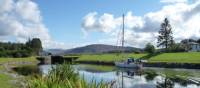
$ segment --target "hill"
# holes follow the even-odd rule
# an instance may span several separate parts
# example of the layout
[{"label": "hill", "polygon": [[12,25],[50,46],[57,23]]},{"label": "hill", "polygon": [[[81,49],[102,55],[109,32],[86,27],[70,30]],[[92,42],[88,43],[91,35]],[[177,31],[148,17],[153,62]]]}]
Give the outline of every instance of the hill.
[{"label": "hill", "polygon": [[123,50],[125,52],[141,52],[142,50],[142,49],[131,47],[124,47],[124,48],[117,46],[110,45],[100,44],[91,44],[93,45],[89,45],[81,47],[70,49],[65,51],[64,53],[67,54],[76,54],[91,53],[111,53],[120,52],[118,51]]},{"label": "hill", "polygon": [[89,45],[81,47],[74,48],[66,50],[56,49],[50,49],[46,51],[53,53],[52,54],[56,55],[60,54],[58,55],[69,54],[87,54],[91,53],[89,54],[104,53],[111,53],[120,52],[118,51],[123,50],[125,52],[140,52],[143,50],[139,48],[129,47],[124,47],[124,48],[116,46],[111,45],[99,44],[91,44],[93,45]]}]

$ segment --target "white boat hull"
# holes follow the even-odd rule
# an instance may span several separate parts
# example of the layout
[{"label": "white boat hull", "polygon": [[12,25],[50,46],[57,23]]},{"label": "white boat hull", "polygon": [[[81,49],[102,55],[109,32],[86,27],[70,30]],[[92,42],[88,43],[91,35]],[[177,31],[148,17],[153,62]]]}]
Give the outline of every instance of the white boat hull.
[{"label": "white boat hull", "polygon": [[142,68],[142,64],[130,63],[129,64],[122,62],[115,62],[115,66],[123,68]]}]

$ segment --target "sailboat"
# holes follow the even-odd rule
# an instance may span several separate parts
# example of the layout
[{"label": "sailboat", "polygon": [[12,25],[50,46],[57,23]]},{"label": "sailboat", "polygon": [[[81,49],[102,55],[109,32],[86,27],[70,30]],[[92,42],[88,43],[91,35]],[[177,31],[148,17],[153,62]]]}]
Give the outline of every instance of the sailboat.
[{"label": "sailboat", "polygon": [[[127,58],[127,60],[121,62],[117,61],[115,62],[115,66],[123,68],[142,68],[143,66],[141,62],[141,60],[133,58]],[[123,20],[122,33],[122,41],[121,46],[122,48],[120,49],[124,49],[124,13],[123,16]],[[123,53],[123,50],[120,51]]]}]

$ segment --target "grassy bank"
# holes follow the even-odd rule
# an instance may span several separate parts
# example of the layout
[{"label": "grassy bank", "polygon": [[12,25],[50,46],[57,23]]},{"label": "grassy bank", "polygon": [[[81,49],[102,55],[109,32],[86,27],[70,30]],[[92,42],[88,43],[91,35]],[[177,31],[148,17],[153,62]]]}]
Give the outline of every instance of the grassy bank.
[{"label": "grassy bank", "polygon": [[150,58],[149,57],[149,62],[168,62],[183,63],[200,63],[200,52],[186,52],[182,53],[165,53],[154,56]]},{"label": "grassy bank", "polygon": [[10,62],[36,62],[36,60],[37,62],[36,57],[32,57],[22,58],[2,58],[1,56],[0,60],[0,64],[2,64]]},{"label": "grassy bank", "polygon": [[1,88],[14,88],[14,85],[12,85],[11,80],[14,80],[8,75],[0,73],[0,80]]},{"label": "grassy bank", "polygon": [[122,55],[114,54],[99,54],[93,55],[95,54],[90,54],[80,55],[79,59],[77,60],[82,61],[106,61],[104,62],[118,61],[126,59],[127,56],[128,57],[140,58],[146,55],[148,54],[136,54],[130,53],[128,54],[124,54],[124,56],[125,58],[122,58]]},{"label": "grassy bank", "polygon": [[8,66],[20,66],[18,65],[22,66],[22,64],[14,64],[14,63],[11,62],[34,62],[38,61],[34,58],[36,57],[29,57],[25,58],[0,58],[0,83],[2,88],[16,88],[16,86],[13,82],[12,84],[12,81],[17,79],[14,78],[10,76],[12,75],[7,75],[11,73],[7,72],[7,71],[4,65],[3,64],[7,63],[13,63]]},{"label": "grassy bank", "polygon": [[[153,56],[148,56],[148,54],[135,54],[131,53],[127,54],[124,54],[125,57],[132,57],[137,58],[150,57],[146,59],[148,60],[148,61],[153,63],[154,62],[167,62],[184,63],[200,63],[200,52],[186,52],[182,53],[164,53]],[[102,61],[107,62],[118,61],[126,59],[127,58],[122,58],[122,55],[112,54],[95,54],[97,55],[90,54],[92,55],[88,54],[83,54],[85,55],[80,55],[79,61]]]}]

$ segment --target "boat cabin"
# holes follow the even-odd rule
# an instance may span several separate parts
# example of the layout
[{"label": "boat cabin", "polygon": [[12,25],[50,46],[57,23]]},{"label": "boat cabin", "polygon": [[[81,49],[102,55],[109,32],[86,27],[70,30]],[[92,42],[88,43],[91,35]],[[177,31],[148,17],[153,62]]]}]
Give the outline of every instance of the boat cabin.
[{"label": "boat cabin", "polygon": [[129,58],[127,59],[127,63],[133,63],[140,62],[140,60],[139,59]]}]

